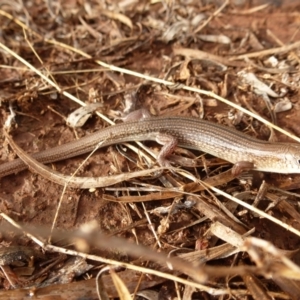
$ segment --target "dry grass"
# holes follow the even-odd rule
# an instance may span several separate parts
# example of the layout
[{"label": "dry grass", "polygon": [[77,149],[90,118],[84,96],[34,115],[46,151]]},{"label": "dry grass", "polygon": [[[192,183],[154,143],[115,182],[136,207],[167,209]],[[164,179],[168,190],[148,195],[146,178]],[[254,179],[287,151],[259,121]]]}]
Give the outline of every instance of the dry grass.
[{"label": "dry grass", "polygon": [[[208,156],[195,157],[199,153],[177,150],[186,159],[174,157],[181,167],[172,172],[164,170],[150,177],[132,178],[117,175],[128,172],[151,173],[146,169],[155,164],[153,151],[144,145],[136,144],[123,149],[104,151],[81,164],[83,158],[55,164],[59,172],[95,177],[114,176],[119,179],[106,187],[92,191],[73,189],[67,183],[63,187],[26,171],[1,179],[1,239],[0,260],[3,278],[0,299],[25,299],[31,293],[40,299],[66,299],[118,297],[129,300],[138,291],[151,288],[153,297],[187,299],[247,299],[250,295],[255,299],[298,299],[300,293],[299,244],[300,216],[297,208],[299,184],[299,175],[264,174],[256,173],[236,179],[231,175],[230,164]],[[114,1],[110,3],[86,1],[82,3],[45,1],[3,3],[0,8],[0,51],[1,121],[2,127],[12,110],[17,114],[14,138],[28,153],[54,146],[83,135],[85,131],[101,126],[137,107],[147,107],[153,114],[197,116],[237,128],[247,134],[263,139],[299,142],[299,37],[294,7],[279,10],[266,5],[251,7],[235,7],[226,1],[220,6],[195,2],[185,4],[178,1]],[[80,105],[89,107],[96,102],[102,104],[82,128],[68,128],[64,118]],[[12,158],[3,134],[3,146],[0,153],[3,162]],[[31,257],[44,261],[42,265],[32,262]],[[21,268],[13,265],[20,260],[26,263]],[[47,252],[43,256],[34,243]],[[102,279],[96,282],[97,273]]]}]

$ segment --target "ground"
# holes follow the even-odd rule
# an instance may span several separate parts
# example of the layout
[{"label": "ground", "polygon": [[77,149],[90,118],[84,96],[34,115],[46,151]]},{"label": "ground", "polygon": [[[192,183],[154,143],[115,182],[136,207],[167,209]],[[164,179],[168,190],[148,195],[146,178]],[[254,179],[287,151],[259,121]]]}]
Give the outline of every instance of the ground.
[{"label": "ground", "polygon": [[[0,8],[0,72],[1,125],[3,129],[11,108],[17,114],[11,130],[14,142],[29,154],[61,145],[110,125],[100,116],[104,115],[117,122],[131,110],[146,108],[154,115],[173,115],[198,117],[236,129],[259,139],[288,143],[297,142],[281,131],[285,130],[291,135],[300,136],[299,71],[300,5],[295,1],[272,2],[252,1],[225,2],[221,1],[112,1],[105,3],[86,1],[47,2],[35,0],[18,3],[4,3]],[[175,173],[165,170],[161,173],[123,181],[108,187],[93,189],[66,188],[32,171],[25,170],[0,179],[1,240],[0,259],[2,268],[0,299],[26,299],[29,286],[38,299],[97,298],[94,278],[100,268],[108,264],[126,266],[118,274],[132,294],[141,281],[140,289],[151,287],[152,299],[172,299],[176,297],[174,282],[179,282],[177,293],[184,299],[213,299],[224,293],[226,298],[271,297],[278,299],[299,299],[299,271],[296,266],[285,263],[289,258],[299,265],[300,257],[296,251],[299,247],[299,175],[256,172],[245,173],[234,179],[225,179],[232,165],[209,155],[200,156],[201,152],[176,149],[176,154],[189,158]],[[156,166],[156,162],[129,148],[111,146],[98,151],[81,167],[76,176],[98,177],[136,171]],[[82,127],[73,128],[66,124],[66,118],[80,106],[80,100],[86,104],[98,102],[100,106]],[[236,204],[214,190],[204,190],[196,178],[207,182],[210,178],[218,180],[213,186],[265,212],[267,216]],[[47,165],[66,175],[71,175],[88,155],[83,155]],[[0,158],[3,164],[17,157],[2,132]],[[109,274],[102,277],[109,296],[124,298],[124,292],[117,294]],[[175,249],[187,262],[172,260],[174,272],[166,268],[167,253]],[[21,258],[26,269],[31,256],[35,257],[32,274],[21,275],[20,266],[14,264]],[[70,271],[75,256],[88,259],[81,272]],[[243,108],[279,126],[280,133],[238,108]],[[162,146],[154,142],[144,142],[156,154]],[[176,280],[160,276],[155,270],[178,276]],[[50,282],[64,267],[68,274]],[[253,229],[245,245],[241,236]],[[236,254],[224,255],[235,246],[240,247]],[[195,248],[199,262],[207,263],[200,268],[195,261]],[[38,246],[32,235],[39,238],[45,249]],[[230,237],[231,229],[240,242],[234,242]],[[21,235],[12,221],[21,226]],[[224,225],[227,234],[223,236],[220,232]],[[53,225],[51,242],[47,239]],[[198,289],[190,292],[190,284]],[[124,240],[111,240],[113,236]]]}]

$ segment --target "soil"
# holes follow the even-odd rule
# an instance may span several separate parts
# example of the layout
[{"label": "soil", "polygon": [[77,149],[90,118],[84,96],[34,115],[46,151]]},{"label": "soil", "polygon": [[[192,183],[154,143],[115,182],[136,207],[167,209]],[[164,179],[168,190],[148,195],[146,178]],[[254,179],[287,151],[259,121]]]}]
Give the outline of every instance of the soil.
[{"label": "soil", "polygon": [[[80,106],[62,93],[67,92],[86,103],[101,102],[102,106],[98,111],[113,119],[125,114],[127,109],[146,108],[155,115],[169,115],[196,116],[237,129],[265,141],[271,136],[267,126],[212,97],[181,89],[182,85],[210,91],[252,111],[270,121],[275,117],[277,126],[300,137],[299,70],[299,47],[261,55],[260,51],[287,46],[300,41],[300,4],[296,1],[271,2],[268,7],[257,7],[266,2],[258,1],[229,4],[213,18],[212,16],[224,1],[189,1],[185,4],[178,1],[153,2],[145,1],[122,1],[123,9],[114,1],[102,5],[89,1],[49,2],[50,10],[44,1],[35,0],[14,6],[8,2],[1,5],[0,20],[1,36],[0,71],[1,127],[5,123],[11,105],[16,114],[12,135],[16,143],[28,154],[55,147],[91,133],[109,125],[94,113],[82,127],[74,129],[66,125],[65,118]],[[47,231],[53,224],[56,230],[78,231],[86,224],[95,223],[99,231],[166,253],[174,249],[194,249],[198,247],[206,249],[223,243],[206,233],[215,219],[189,226],[205,214],[196,207],[183,207],[173,214],[151,213],[153,209],[175,205],[174,201],[184,202],[188,197],[173,198],[132,204],[106,200],[132,196],[133,202],[140,196],[155,192],[132,192],[128,189],[144,185],[159,187],[181,186],[190,183],[189,179],[165,171],[161,178],[140,178],[92,191],[63,187],[28,170],[0,178],[0,211],[16,222]],[[267,182],[268,188],[257,207],[263,211],[271,204],[268,214],[299,230],[299,191],[300,174],[275,174],[255,172],[246,180],[236,180],[218,187],[231,195],[250,193],[245,201],[251,205],[263,182]],[[77,176],[107,176],[147,168],[145,161],[129,149],[112,146],[97,151],[80,170]],[[232,212],[248,229],[255,228],[251,236],[260,238],[283,250],[297,250],[300,245],[299,236],[239,206]],[[30,237],[11,228],[1,231],[1,246],[23,246],[40,251]],[[281,97],[270,97],[270,111],[263,96],[256,92],[254,87],[242,81],[238,72],[243,71],[253,74]],[[279,299],[297,299],[294,292],[267,277],[264,271],[257,275],[268,292]],[[123,262],[131,262],[137,258],[119,249],[112,251],[90,244],[88,253]],[[230,168],[231,164],[213,166],[214,157],[205,155],[208,173],[202,168],[182,168],[203,179]],[[227,281],[226,277],[210,278],[209,284],[244,289],[254,295],[244,276],[238,273],[235,279]],[[126,73],[115,72],[97,64],[96,60],[145,75],[178,83],[175,88]],[[71,175],[88,155],[51,163],[50,167],[64,174]],[[253,266],[254,262],[246,254],[238,256],[220,259],[208,265],[228,267],[232,265]],[[199,50],[223,58],[223,62],[204,59],[188,59],[184,49],[181,56],[173,53],[179,48]],[[2,163],[15,159],[16,155],[1,134],[0,159]],[[168,281],[154,289],[162,299],[175,297],[173,284]],[[229,201],[220,195],[202,191],[197,194],[218,209],[215,198],[224,203]],[[54,82],[53,87],[35,71],[28,69],[20,59],[4,49],[3,45],[32,65]],[[79,250],[75,242],[56,239],[54,244],[70,249]],[[199,289],[190,299],[212,299],[217,297]],[[273,140],[292,143],[291,138],[274,130]],[[152,227],[163,232],[159,234],[160,248],[144,213],[149,212]],[[292,106],[287,110],[274,112],[277,104],[284,100]],[[204,40],[210,36],[227,37],[231,43]],[[155,152],[162,147],[152,142],[144,142]],[[12,289],[3,274],[2,287]],[[18,288],[27,287],[25,279],[19,279]],[[46,252],[47,259],[57,258],[59,254]],[[192,151],[183,155],[198,157],[200,151]],[[81,275],[69,281],[82,282],[85,277]],[[258,53],[247,59],[238,59],[238,56]],[[270,57],[279,62],[276,66],[271,66]],[[293,254],[293,260],[299,264],[299,254]],[[279,187],[289,193],[273,191]],[[41,238],[44,242],[48,237],[39,232]],[[286,202],[280,206],[274,199]],[[280,65],[289,70],[280,72]],[[160,228],[164,222],[168,223],[165,229]],[[1,219],[2,227],[8,222]],[[188,289],[182,285],[180,292]],[[97,270],[88,272],[94,276]],[[80,298],[74,291],[74,299]],[[18,22],[23,22],[24,31]],[[93,294],[88,299],[98,298]],[[197,31],[204,22],[208,23]],[[57,265],[52,272],[59,270]],[[88,261],[96,266],[100,264]]]}]

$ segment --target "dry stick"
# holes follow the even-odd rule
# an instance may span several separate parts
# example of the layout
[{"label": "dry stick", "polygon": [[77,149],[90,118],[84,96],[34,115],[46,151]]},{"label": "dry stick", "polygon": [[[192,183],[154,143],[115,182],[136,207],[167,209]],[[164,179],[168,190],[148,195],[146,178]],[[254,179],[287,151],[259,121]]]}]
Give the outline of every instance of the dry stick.
[{"label": "dry stick", "polygon": [[210,17],[201,25],[197,28],[196,28],[194,32],[195,34],[202,30],[202,29],[208,25],[211,20],[219,14],[220,14],[223,9],[229,4],[229,0],[226,0]]},{"label": "dry stick", "polygon": [[[165,254],[156,252],[153,250],[144,246],[134,244],[124,239],[117,237],[108,237],[99,231],[90,233],[86,232],[65,232],[56,230],[56,236],[62,239],[82,239],[94,246],[96,246],[102,249],[118,249],[127,254],[137,257],[142,256],[149,260],[159,263],[166,269],[166,265],[170,268],[186,274],[199,282],[204,282],[208,274],[212,277],[215,273],[215,267],[197,267],[191,263],[178,257],[169,257]],[[156,270],[117,261],[68,249],[51,245],[47,245],[35,236],[41,236],[43,229],[32,229],[31,232],[35,231],[34,235],[25,229],[4,213],[0,213],[1,218],[2,217],[16,228],[22,231],[41,247],[47,251],[62,253],[69,255],[77,256],[99,262],[116,266],[124,267],[135,271],[157,276],[197,288],[212,295],[219,295],[228,294],[228,289],[215,288],[180,278],[176,276]],[[243,268],[231,269],[231,271],[227,268],[219,272],[220,276],[227,274],[227,269],[231,275],[234,275],[239,269],[242,274],[246,271]],[[238,295],[241,290],[235,291]],[[255,268],[250,268],[254,271]],[[207,274],[205,269],[207,269]]]},{"label": "dry stick", "polygon": [[229,60],[241,60],[246,58],[250,58],[264,56],[281,53],[290,51],[300,47],[300,41],[298,41],[292,44],[274,48],[250,53],[239,55],[229,58]]},{"label": "dry stick", "polygon": [[[272,216],[260,210],[237,198],[230,195],[215,187],[213,187],[209,185],[207,185],[208,188],[216,193],[221,195],[232,201],[237,203],[242,206],[263,217],[273,222],[291,232],[299,236],[300,238],[300,231],[291,226],[286,224]],[[202,184],[206,185],[205,183]]]},{"label": "dry stick", "polygon": [[[101,249],[122,249],[123,252],[136,257],[142,256],[149,260],[156,262],[164,266],[168,266],[180,273],[184,273],[193,278],[198,282],[202,282],[206,280],[208,276],[217,277],[223,277],[229,275],[233,276],[246,274],[249,272],[256,274],[265,275],[267,271],[270,272],[269,268],[259,268],[252,266],[223,267],[207,266],[201,266],[195,265],[179,257],[175,257],[171,258],[162,253],[158,253],[151,249],[144,246],[133,244],[122,238],[116,237],[108,237],[95,228],[89,231],[80,231],[80,230],[71,232],[59,230],[55,230],[55,237],[62,239],[68,239],[84,241],[88,244],[92,245]],[[35,228],[23,226],[17,223],[4,213],[0,213],[0,216],[16,228],[22,231],[25,235],[29,237],[41,247],[48,251],[62,253],[69,255],[78,256],[83,258],[117,266],[122,266],[135,271],[162,277],[168,279],[197,288],[212,295],[219,295],[231,293],[236,296],[244,295],[245,290],[232,290],[215,288],[187,280],[165,273],[127,263],[121,263],[117,261],[68,249],[51,245],[47,245],[35,236],[44,236],[48,228]],[[3,224],[0,231],[4,232],[8,230],[12,231],[11,226]],[[184,255],[189,261],[189,254]],[[104,239],[107,242],[103,243]]]},{"label": "dry stick", "polygon": [[239,15],[247,15],[252,14],[259,11],[264,9],[270,6],[270,3],[268,3],[260,5],[250,8],[251,9],[241,10],[230,12],[230,14]]}]

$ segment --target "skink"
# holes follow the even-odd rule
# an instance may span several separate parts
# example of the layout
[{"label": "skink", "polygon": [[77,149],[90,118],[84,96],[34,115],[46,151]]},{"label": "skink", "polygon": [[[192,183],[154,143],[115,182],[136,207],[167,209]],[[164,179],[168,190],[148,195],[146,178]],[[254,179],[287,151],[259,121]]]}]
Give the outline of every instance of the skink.
[{"label": "skink", "polygon": [[[172,151],[175,145],[190,149],[199,150],[223,159],[234,164],[241,162],[248,162],[253,163],[254,169],[259,171],[281,173],[300,173],[300,145],[295,143],[273,143],[257,139],[231,128],[196,118],[186,117],[165,116],[148,118],[138,121],[121,123],[116,125],[105,128],[79,139],[47,150],[32,154],[35,159],[45,164],[70,158],[90,152],[98,145],[100,148],[114,144],[132,141],[139,141],[152,140],[160,143],[169,142],[169,144],[165,145],[164,152]],[[10,174],[18,172],[28,167],[19,159],[14,160],[0,165],[0,178]]]}]

